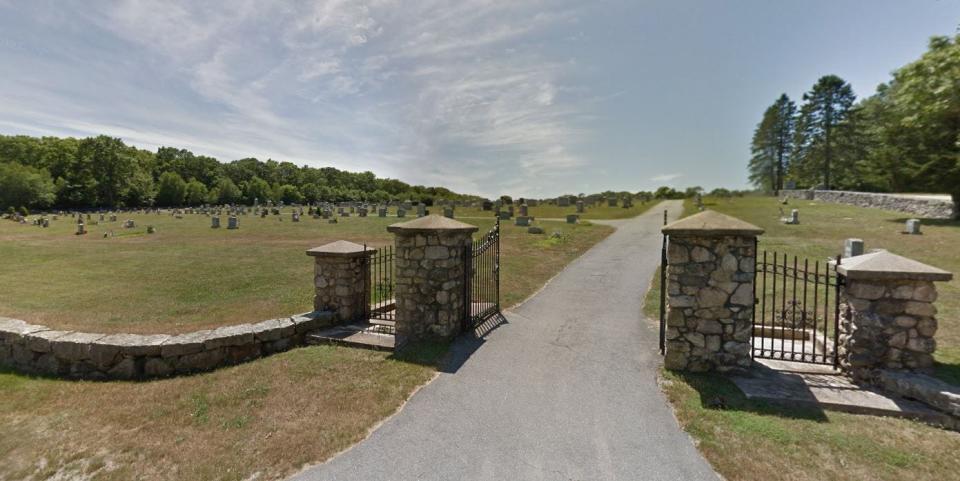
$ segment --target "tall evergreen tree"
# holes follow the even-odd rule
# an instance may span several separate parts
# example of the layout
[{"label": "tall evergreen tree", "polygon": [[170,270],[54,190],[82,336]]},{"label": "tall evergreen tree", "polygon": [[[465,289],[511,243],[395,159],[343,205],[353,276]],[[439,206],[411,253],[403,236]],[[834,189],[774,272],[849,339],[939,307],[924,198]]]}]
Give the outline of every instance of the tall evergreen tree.
[{"label": "tall evergreen tree", "polygon": [[796,110],[795,104],[786,94],[782,94],[765,112],[760,123],[755,131],[751,147],[752,156],[749,165],[750,181],[758,187],[777,192],[783,189],[785,175],[789,157],[792,147]]},{"label": "tall evergreen tree", "polygon": [[850,85],[838,76],[828,75],[820,78],[809,92],[805,93],[803,97],[804,103],[800,109],[794,141],[791,175],[803,183],[814,184],[821,182],[827,190],[837,185],[837,179],[846,176],[848,182],[855,160],[852,154],[845,146],[850,145],[848,141],[853,135],[854,124],[850,121],[856,97]]}]

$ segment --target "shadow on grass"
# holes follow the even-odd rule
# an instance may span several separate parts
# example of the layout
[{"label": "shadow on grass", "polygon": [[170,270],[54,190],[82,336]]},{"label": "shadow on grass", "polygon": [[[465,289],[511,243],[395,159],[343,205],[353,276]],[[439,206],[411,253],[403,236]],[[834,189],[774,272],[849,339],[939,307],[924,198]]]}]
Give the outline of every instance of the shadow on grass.
[{"label": "shadow on grass", "polygon": [[960,386],[960,364],[952,364],[937,362],[935,362],[933,376],[943,381],[956,386]]},{"label": "shadow on grass", "polygon": [[784,404],[748,399],[740,389],[728,378],[719,374],[707,374],[680,372],[670,372],[668,376],[685,383],[699,394],[701,408],[708,410],[739,411],[768,416],[775,416],[783,418],[807,420],[818,422],[828,422],[828,418],[821,408],[811,405]]}]

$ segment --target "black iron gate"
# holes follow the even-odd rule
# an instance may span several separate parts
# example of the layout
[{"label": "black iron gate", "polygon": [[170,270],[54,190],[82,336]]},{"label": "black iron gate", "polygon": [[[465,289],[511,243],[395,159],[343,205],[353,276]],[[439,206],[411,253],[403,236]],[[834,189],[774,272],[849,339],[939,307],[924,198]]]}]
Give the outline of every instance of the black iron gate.
[{"label": "black iron gate", "polygon": [[467,261],[465,289],[465,313],[464,317],[466,328],[472,328],[480,325],[487,320],[500,312],[500,219],[497,218],[494,227],[479,239],[474,240],[465,253]]},{"label": "black iron gate", "polygon": [[371,258],[369,270],[370,274],[368,292],[370,292],[369,309],[367,317],[373,321],[384,321],[391,324],[395,319],[396,302],[395,297],[395,257],[394,246],[388,245],[377,249]]},{"label": "black iron gate", "polygon": [[755,273],[755,304],[752,334],[752,357],[757,358],[774,359],[808,363],[838,365],[838,354],[836,347],[838,342],[839,296],[844,277],[835,271],[841,260],[838,255],[835,262],[802,260],[795,256],[765,251],[757,257]]}]

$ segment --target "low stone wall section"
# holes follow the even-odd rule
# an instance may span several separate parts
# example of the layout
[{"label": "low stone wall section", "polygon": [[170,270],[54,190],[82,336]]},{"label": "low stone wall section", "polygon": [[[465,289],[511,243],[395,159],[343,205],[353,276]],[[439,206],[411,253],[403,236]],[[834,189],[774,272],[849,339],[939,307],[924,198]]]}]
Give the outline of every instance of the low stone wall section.
[{"label": "low stone wall section", "polygon": [[922,218],[935,219],[953,219],[957,214],[956,207],[950,199],[914,196],[907,194],[895,194],[824,190],[782,190],[781,195],[788,198],[792,198],[850,205],[896,211],[914,215]]},{"label": "low stone wall section", "polygon": [[24,373],[83,379],[144,379],[206,371],[222,366],[236,364],[302,345],[306,333],[331,324],[334,318],[333,313],[324,311],[268,320],[253,324],[242,324],[175,335],[98,334],[56,330],[14,319],[0,318],[0,364]]}]

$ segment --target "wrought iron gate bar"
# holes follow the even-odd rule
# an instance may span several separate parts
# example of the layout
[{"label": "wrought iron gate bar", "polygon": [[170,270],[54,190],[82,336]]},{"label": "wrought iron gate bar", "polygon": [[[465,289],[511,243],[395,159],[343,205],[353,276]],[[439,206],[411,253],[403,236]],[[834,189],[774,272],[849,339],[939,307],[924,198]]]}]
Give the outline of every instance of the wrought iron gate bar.
[{"label": "wrought iron gate bar", "polygon": [[[783,253],[765,251],[758,254],[755,272],[755,292],[757,301],[753,317],[752,341],[753,345],[752,354],[754,358],[765,358],[821,364],[836,364],[837,352],[839,308],[838,299],[842,278],[824,262],[825,267],[821,272],[819,260],[813,260],[811,269],[810,259],[803,259]],[[819,312],[822,298],[823,312]],[[831,300],[831,289],[834,295]]]},{"label": "wrought iron gate bar", "polygon": [[500,270],[500,221],[497,217],[494,227],[480,238],[474,241],[465,250],[467,265],[465,288],[465,312],[464,319],[465,327],[470,328],[478,326],[493,316],[500,312],[499,282]]}]

